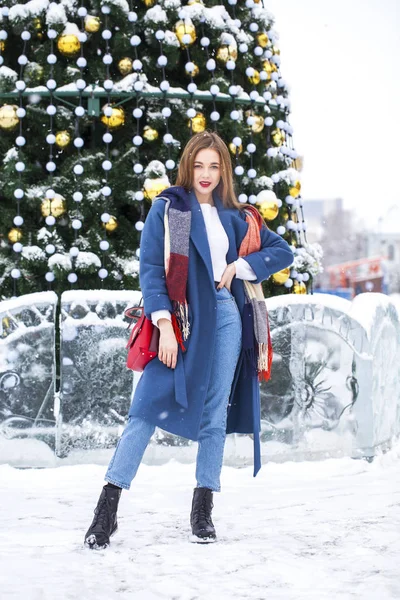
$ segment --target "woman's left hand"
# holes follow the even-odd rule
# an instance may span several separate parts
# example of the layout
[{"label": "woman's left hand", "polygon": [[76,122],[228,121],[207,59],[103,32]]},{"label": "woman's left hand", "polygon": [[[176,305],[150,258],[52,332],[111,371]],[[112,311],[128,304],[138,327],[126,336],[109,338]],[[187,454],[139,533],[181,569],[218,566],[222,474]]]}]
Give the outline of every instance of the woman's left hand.
[{"label": "woman's left hand", "polygon": [[226,268],[221,278],[221,280],[217,288],[217,289],[221,289],[222,287],[226,287],[230,292],[231,284],[231,283],[236,274],[236,267],[234,263],[230,263]]}]

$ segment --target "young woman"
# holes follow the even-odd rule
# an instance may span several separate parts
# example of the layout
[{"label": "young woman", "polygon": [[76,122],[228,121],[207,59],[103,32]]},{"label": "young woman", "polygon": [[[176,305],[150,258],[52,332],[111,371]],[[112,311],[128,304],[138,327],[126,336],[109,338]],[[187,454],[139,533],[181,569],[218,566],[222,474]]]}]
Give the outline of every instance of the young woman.
[{"label": "young woman", "polygon": [[193,542],[211,542],[217,539],[211,516],[214,491],[220,492],[220,477],[226,433],[254,433],[254,477],[260,468],[260,402],[258,374],[245,369],[246,317],[244,280],[259,283],[292,263],[293,255],[287,243],[261,223],[257,230],[259,246],[257,251],[238,257],[238,252],[250,226],[243,211],[244,205],[236,200],[230,155],[227,146],[216,133],[207,131],[193,136],[184,148],[179,165],[176,185],[166,189],[155,199],[147,216],[141,239],[140,266],[140,283],[143,296],[145,313],[160,330],[158,356],[148,363],[136,387],[125,430],[119,440],[105,476],[107,483],[102,489],[93,520],[85,537],[85,544],[91,548],[105,548],[109,543],[109,538],[117,529],[117,507],[122,489],[129,489],[156,425],[166,431],[198,442],[196,478],[190,517]]}]

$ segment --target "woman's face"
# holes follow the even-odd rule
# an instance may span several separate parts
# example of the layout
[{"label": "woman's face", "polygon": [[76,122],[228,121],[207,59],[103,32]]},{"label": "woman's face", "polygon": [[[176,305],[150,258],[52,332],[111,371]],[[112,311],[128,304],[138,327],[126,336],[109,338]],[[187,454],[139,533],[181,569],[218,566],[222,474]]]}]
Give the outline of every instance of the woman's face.
[{"label": "woman's face", "polygon": [[[200,150],[195,157],[193,169],[193,188],[197,197],[202,196],[205,198],[209,198],[212,194],[212,190],[216,188],[219,183],[221,176],[221,160],[218,152],[213,149],[209,148]],[[208,183],[208,185],[203,184]]]}]

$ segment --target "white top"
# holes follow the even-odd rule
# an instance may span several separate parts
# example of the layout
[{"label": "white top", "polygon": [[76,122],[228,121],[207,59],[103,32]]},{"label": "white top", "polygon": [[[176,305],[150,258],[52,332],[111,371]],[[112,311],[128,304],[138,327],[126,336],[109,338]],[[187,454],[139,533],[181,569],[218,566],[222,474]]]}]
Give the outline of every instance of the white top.
[{"label": "white top", "polygon": [[[219,217],[217,208],[207,203],[199,203],[201,207],[206,228],[212,262],[214,281],[220,281],[227,266],[226,255],[229,248],[229,239],[221,222]],[[240,257],[234,263],[236,267],[236,278],[244,280],[256,280],[257,276],[247,261]],[[171,316],[168,310],[164,309],[151,313],[153,324],[157,326],[157,323],[160,318],[166,318],[171,320]]]}]

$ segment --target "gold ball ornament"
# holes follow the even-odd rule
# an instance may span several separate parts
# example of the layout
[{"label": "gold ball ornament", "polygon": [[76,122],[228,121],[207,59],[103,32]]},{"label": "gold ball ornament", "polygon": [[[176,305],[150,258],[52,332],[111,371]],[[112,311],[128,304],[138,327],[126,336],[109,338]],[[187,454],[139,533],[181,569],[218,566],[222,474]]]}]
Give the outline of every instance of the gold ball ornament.
[{"label": "gold ball ornament", "polygon": [[257,85],[260,81],[260,72],[254,69],[254,71],[253,75],[248,77],[248,79],[252,84]]},{"label": "gold ball ornament", "polygon": [[158,138],[159,134],[157,130],[154,129],[149,126],[145,126],[143,132],[143,137],[148,141],[154,141]]},{"label": "gold ball ornament", "polygon": [[10,242],[15,243],[21,241],[21,240],[23,236],[21,229],[17,228],[13,228],[9,231],[8,236],[8,238]]},{"label": "gold ball ornament", "polygon": [[243,147],[241,143],[239,146],[236,146],[232,141],[229,145],[229,149],[232,154],[234,155],[238,154],[238,155],[242,153],[243,149]]},{"label": "gold ball ornament", "polygon": [[70,34],[63,34],[65,35],[60,35],[57,41],[57,47],[61,54],[68,57],[74,56],[76,54],[80,51],[81,45],[79,40],[76,35]]},{"label": "gold ball ornament", "polygon": [[1,40],[0,43],[0,51],[3,52],[5,51],[5,42]]},{"label": "gold ball ornament", "polygon": [[118,226],[118,223],[116,217],[111,215],[109,221],[106,223],[102,223],[103,227],[109,232],[112,232],[116,230]]},{"label": "gold ball ornament", "polygon": [[274,45],[273,46],[272,50],[274,54],[279,55],[280,55],[281,52],[278,46]]},{"label": "gold ball ornament", "polygon": [[305,284],[306,283],[302,282],[295,281],[293,287],[293,293],[296,294],[305,294],[307,293],[307,289]]},{"label": "gold ball ornament", "polygon": [[237,49],[235,46],[231,45],[222,45],[217,49],[216,58],[221,62],[225,64],[229,59],[236,61],[237,57]]},{"label": "gold ball ornament", "polygon": [[[193,24],[190,20],[186,19],[185,21],[181,20],[178,21],[175,26],[175,33],[181,45],[181,46],[185,47],[186,45],[190,45],[194,43],[197,37],[196,32],[195,26]],[[189,40],[186,44],[183,42],[183,38],[185,35],[189,35]]]},{"label": "gold ball ornament", "polygon": [[101,122],[106,125],[111,129],[116,129],[124,125],[125,121],[125,114],[124,110],[120,107],[112,107],[112,113],[110,118],[103,114],[101,118]]},{"label": "gold ball ornament", "polygon": [[66,202],[64,197],[59,194],[55,194],[54,198],[50,200],[51,199],[46,198],[42,201],[41,206],[41,210],[42,216],[46,217],[51,215],[57,218],[64,214],[66,211]]},{"label": "gold ball ornament", "polygon": [[159,194],[164,190],[170,186],[170,184],[167,178],[158,178],[150,179],[150,178],[145,180],[144,184],[143,189],[144,194],[147,200],[152,201]]},{"label": "gold ball ornament", "polygon": [[289,267],[277,272],[272,275],[273,282],[279,285],[282,285],[289,279],[290,275],[290,269]]},{"label": "gold ball ornament", "polygon": [[128,57],[123,57],[118,63],[118,68],[121,74],[125,76],[132,72],[133,68],[133,60]]},{"label": "gold ball ornament", "polygon": [[61,131],[57,132],[56,136],[56,140],[55,142],[58,147],[62,149],[66,148],[70,143],[71,142],[71,138],[70,133],[66,130]]},{"label": "gold ball ornament", "polygon": [[87,15],[85,18],[84,25],[85,31],[90,33],[94,33],[100,30],[100,21],[99,17],[91,15]]},{"label": "gold ball ornament", "polygon": [[255,133],[260,133],[264,128],[265,124],[264,119],[262,116],[258,115],[253,115],[255,120],[251,127],[252,131]]},{"label": "gold ball ornament", "polygon": [[278,128],[271,132],[272,139],[275,145],[278,146],[282,146],[286,138],[286,136],[285,131],[282,130]]},{"label": "gold ball ornament", "polygon": [[272,63],[267,59],[263,61],[262,62],[262,67],[264,71],[268,74],[268,80],[272,79],[271,78],[271,74],[274,72],[277,72],[277,66],[273,63]]},{"label": "gold ball ornament", "polygon": [[297,198],[299,195],[301,191],[301,185],[300,181],[296,181],[294,185],[295,186],[290,187],[289,192],[289,193],[293,198]]},{"label": "gold ball ornament", "polygon": [[203,0],[189,0],[187,3],[188,6],[190,6],[194,4],[199,4],[204,5],[204,4]]},{"label": "gold ball ornament", "polygon": [[254,121],[252,125],[251,126],[252,131],[255,133],[259,133],[263,130],[265,125],[264,118],[262,116],[254,114],[252,110],[248,110],[246,111],[245,112],[245,116],[248,117],[253,117]]},{"label": "gold ball ornament", "polygon": [[195,117],[192,118],[194,119],[189,119],[188,124],[189,128],[191,123],[192,125],[192,130],[194,133],[198,133],[204,131],[206,127],[206,119],[204,115],[202,113],[198,112]]},{"label": "gold ball ornament", "polygon": [[277,202],[275,201],[269,201],[262,203],[259,207],[259,211],[263,218],[269,221],[271,221],[275,219],[279,213],[279,207]]},{"label": "gold ball ornament", "polygon": [[257,34],[256,38],[257,40],[258,45],[264,48],[268,46],[269,40],[268,35],[264,32]]},{"label": "gold ball ornament", "polygon": [[156,0],[142,0],[143,4],[148,8],[152,7],[156,2]]},{"label": "gold ball ornament", "polygon": [[0,107],[0,129],[7,131],[13,130],[19,123],[19,119],[16,113],[18,106],[16,105],[10,105],[6,104]]},{"label": "gold ball ornament", "polygon": [[185,67],[185,73],[189,76],[196,77],[199,73],[199,68],[194,62],[194,68],[192,71],[188,71]]}]

